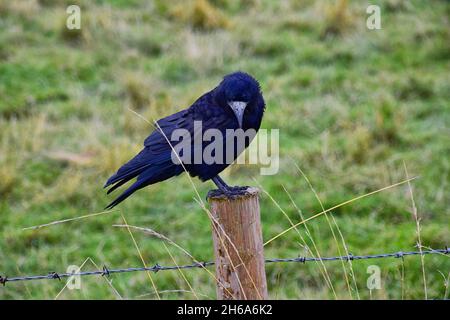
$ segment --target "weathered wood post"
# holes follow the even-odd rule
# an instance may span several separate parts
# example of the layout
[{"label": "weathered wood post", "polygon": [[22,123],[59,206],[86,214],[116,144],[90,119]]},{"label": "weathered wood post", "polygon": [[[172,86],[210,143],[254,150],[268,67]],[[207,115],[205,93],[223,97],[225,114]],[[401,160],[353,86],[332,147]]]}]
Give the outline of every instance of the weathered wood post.
[{"label": "weathered wood post", "polygon": [[221,300],[240,299],[268,299],[267,284],[266,279],[261,226],[260,220],[259,193],[258,188],[248,187],[230,199],[216,190],[208,192],[208,200],[210,204],[216,269],[217,285],[217,298]]}]

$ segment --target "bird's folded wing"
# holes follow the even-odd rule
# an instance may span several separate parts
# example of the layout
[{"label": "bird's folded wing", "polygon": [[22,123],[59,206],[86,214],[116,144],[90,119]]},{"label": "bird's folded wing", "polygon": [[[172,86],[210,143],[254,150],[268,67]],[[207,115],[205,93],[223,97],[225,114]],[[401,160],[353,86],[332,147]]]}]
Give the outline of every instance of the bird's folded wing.
[{"label": "bird's folded wing", "polygon": [[157,121],[156,129],[152,133],[144,142],[144,146],[150,149],[155,155],[172,149],[180,141],[173,137],[175,130],[185,130],[184,132],[189,133],[190,141],[191,144],[204,134],[205,131],[209,129],[216,129],[222,132],[229,128],[233,128],[236,121],[222,112],[212,112],[211,109],[216,107],[205,104],[195,105],[190,108],[161,119]]}]

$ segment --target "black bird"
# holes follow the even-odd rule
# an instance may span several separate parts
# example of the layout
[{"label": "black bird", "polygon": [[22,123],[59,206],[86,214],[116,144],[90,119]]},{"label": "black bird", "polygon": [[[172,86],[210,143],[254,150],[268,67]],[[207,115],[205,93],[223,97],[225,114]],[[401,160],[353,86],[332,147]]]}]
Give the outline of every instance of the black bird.
[{"label": "black bird", "polygon": [[[121,167],[114,175],[109,178],[104,187],[113,186],[108,190],[108,194],[132,179],[138,177],[135,182],[117,198],[106,207],[108,210],[124,200],[137,190],[149,185],[177,176],[186,170],[193,177],[197,176],[203,181],[212,180],[223,193],[228,194],[233,193],[234,188],[227,185],[218,175],[222,171],[231,164],[225,161],[221,163],[186,163],[181,159],[182,164],[173,160],[173,151],[179,140],[173,140],[171,136],[175,129],[186,129],[191,135],[195,135],[194,128],[194,121],[201,121],[203,130],[216,129],[223,133],[223,144],[227,138],[226,133],[227,129],[259,130],[265,107],[265,103],[258,82],[249,74],[242,72],[236,72],[225,76],[217,87],[201,96],[188,108],[156,121],[156,128],[146,139],[144,143],[144,149],[132,159]],[[204,149],[210,142],[197,143],[194,138],[192,142],[192,150]],[[249,144],[253,137],[246,139],[244,148],[238,149],[234,148],[233,161]]]}]

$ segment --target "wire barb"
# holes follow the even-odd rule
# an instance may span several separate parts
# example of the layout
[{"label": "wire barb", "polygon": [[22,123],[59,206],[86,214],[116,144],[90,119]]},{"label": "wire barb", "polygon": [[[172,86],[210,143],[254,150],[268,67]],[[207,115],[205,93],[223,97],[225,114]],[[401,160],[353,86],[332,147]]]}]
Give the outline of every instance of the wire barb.
[{"label": "wire barb", "polygon": [[[210,261],[208,262],[197,262],[192,264],[177,266],[162,266],[157,263],[152,267],[139,267],[131,268],[109,269],[104,265],[102,270],[88,271],[73,273],[63,273],[51,272],[46,275],[38,275],[11,277],[0,276],[0,284],[5,286],[7,282],[14,282],[36,280],[43,280],[56,279],[60,280],[63,278],[74,276],[87,276],[92,275],[109,276],[113,273],[122,273],[144,271],[150,271],[154,272],[185,269],[204,268],[210,266],[215,265],[215,262]],[[386,253],[367,255],[353,255],[350,253],[344,256],[322,257],[307,257],[285,258],[278,258],[266,259],[264,263],[284,263],[291,262],[305,264],[303,263],[314,261],[328,261],[347,260],[345,261],[372,259],[389,258],[403,258],[406,256],[436,254],[449,254],[450,250],[448,246],[445,246],[445,249],[435,249],[407,252],[399,251],[395,253]]]},{"label": "wire barb", "polygon": [[101,276],[104,276],[108,277],[110,276],[110,272],[108,268],[107,269],[106,265],[103,265]]},{"label": "wire barb", "polygon": [[5,286],[7,281],[8,281],[8,277],[7,276],[3,277],[0,275],[0,285],[1,283],[4,287]]},{"label": "wire barb", "polygon": [[162,267],[157,263],[151,268],[152,270],[155,274],[160,271]]},{"label": "wire barb", "polygon": [[48,276],[51,279],[56,279],[61,280],[61,279],[60,275],[56,272],[53,271],[49,273]]}]

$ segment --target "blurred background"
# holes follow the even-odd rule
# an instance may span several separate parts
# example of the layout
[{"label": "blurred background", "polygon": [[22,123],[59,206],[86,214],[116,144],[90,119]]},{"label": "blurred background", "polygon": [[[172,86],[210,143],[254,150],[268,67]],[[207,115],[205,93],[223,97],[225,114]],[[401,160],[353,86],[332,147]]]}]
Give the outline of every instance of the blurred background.
[{"label": "blurred background", "polygon": [[[225,180],[234,185],[258,185],[266,191],[260,196],[264,240],[270,239],[291,225],[322,210],[416,175],[409,190],[407,183],[339,208],[281,236],[265,247],[266,257],[327,256],[347,253],[360,254],[417,250],[416,207],[423,248],[442,248],[450,243],[449,207],[450,159],[450,2],[391,0],[369,2],[381,6],[381,30],[367,29],[367,1],[269,1],[195,0],[183,1],[95,0],[0,0],[0,274],[9,276],[65,272],[68,265],[83,265],[82,270],[97,269],[106,264],[109,268],[143,266],[128,230],[112,226],[126,223],[155,230],[173,240],[200,261],[213,260],[210,221],[195,199],[195,193],[186,174],[140,191],[113,211],[34,230],[23,228],[100,212],[111,199],[102,188],[104,181],[139,150],[152,128],[144,119],[151,121],[187,107],[201,94],[217,85],[225,74],[238,70],[249,72],[259,80],[268,106],[262,128],[280,130],[280,173],[262,177],[257,166],[234,166],[224,173]],[[269,295],[275,299],[361,299],[449,298],[450,256],[418,257],[324,264],[267,264]],[[64,281],[49,281],[10,283],[0,289],[0,299],[154,299],[158,296],[145,273],[113,275],[111,285],[101,277],[83,277],[80,291],[64,289]],[[215,280],[201,268],[182,272],[160,272],[151,276],[162,299],[215,298]],[[131,230],[147,265],[185,264],[193,262],[186,254],[160,239]],[[75,3],[81,8],[81,30],[67,30],[67,6]],[[367,289],[368,265],[380,267],[382,285],[380,291]],[[193,180],[202,198],[214,185]]]}]

